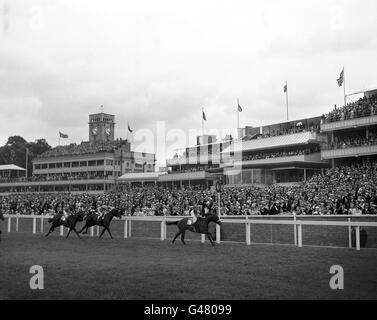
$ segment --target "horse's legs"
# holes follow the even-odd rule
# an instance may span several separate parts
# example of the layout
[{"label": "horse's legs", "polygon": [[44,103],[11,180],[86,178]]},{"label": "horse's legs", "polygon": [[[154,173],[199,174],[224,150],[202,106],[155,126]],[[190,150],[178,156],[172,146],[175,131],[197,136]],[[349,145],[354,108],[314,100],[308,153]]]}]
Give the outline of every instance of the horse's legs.
[{"label": "horse's legs", "polygon": [[106,229],[105,226],[102,230],[101,234],[100,234],[99,238],[101,238],[104,233]]},{"label": "horse's legs", "polygon": [[54,228],[55,227],[51,226],[48,232],[45,236],[46,237],[51,233],[54,231]]},{"label": "horse's legs", "polygon": [[87,224],[86,223],[78,233],[82,233],[82,232],[86,227],[87,229]]},{"label": "horse's legs", "polygon": [[79,239],[81,239],[80,235],[79,234],[76,229],[77,228],[73,228],[74,232],[75,232]]},{"label": "horse's legs", "polygon": [[172,241],[172,243],[174,243],[176,239],[181,233],[181,231],[178,231],[176,235],[174,237]]},{"label": "horse's legs", "polygon": [[206,234],[211,243],[212,246],[214,246],[214,244],[212,236],[210,232],[207,232]]},{"label": "horse's legs", "polygon": [[185,234],[185,230],[181,232],[181,240],[184,245],[186,245],[185,241],[184,240]]},{"label": "horse's legs", "polygon": [[72,230],[72,228],[70,228],[67,234],[66,238],[68,238],[68,237]]},{"label": "horse's legs", "polygon": [[111,238],[113,239],[112,235],[110,231],[109,227],[105,227],[105,228],[108,232]]}]

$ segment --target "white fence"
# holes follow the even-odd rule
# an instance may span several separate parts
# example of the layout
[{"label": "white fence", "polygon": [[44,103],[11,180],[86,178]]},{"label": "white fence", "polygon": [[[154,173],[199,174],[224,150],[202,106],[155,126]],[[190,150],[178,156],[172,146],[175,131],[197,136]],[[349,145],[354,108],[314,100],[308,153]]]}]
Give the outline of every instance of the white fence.
[{"label": "white fence", "polygon": [[[299,247],[303,247],[303,226],[339,226],[348,228],[348,247],[352,248],[352,228],[355,228],[356,240],[356,250],[360,250],[360,227],[377,227],[377,221],[353,221],[354,217],[358,219],[362,218],[367,220],[371,219],[376,220],[377,216],[370,215],[356,216],[343,215],[325,216],[295,216],[280,215],[276,216],[227,216],[221,217],[221,222],[227,224],[245,224],[245,243],[251,246],[251,225],[256,225],[260,224],[269,225],[290,225],[293,227],[294,239],[294,244]],[[127,238],[131,237],[132,227],[132,221],[139,221],[160,222],[160,240],[166,240],[166,221],[175,221],[185,217],[181,216],[123,216],[121,220],[124,221],[123,237]],[[12,232],[12,225],[14,224],[15,231],[18,232],[20,219],[32,219],[32,233],[37,234],[37,224],[41,233],[44,233],[44,221],[52,216],[47,215],[43,216],[37,215],[4,215],[7,220],[7,228],[8,232]],[[221,226],[216,225],[216,242],[220,243]],[[94,230],[99,236],[99,227],[91,228],[90,236],[94,236]],[[334,218],[342,218],[346,221],[330,221]],[[64,236],[64,227],[60,226],[60,235]],[[310,220],[310,218],[320,218],[326,220]],[[201,242],[205,241],[204,235],[201,235]]]}]

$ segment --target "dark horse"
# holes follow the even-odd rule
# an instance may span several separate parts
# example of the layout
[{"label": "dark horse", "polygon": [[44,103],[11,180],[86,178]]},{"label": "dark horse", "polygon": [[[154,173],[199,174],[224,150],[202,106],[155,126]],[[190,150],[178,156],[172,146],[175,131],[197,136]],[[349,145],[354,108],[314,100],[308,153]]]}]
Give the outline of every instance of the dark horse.
[{"label": "dark horse", "polygon": [[[105,231],[106,230],[107,230],[111,238],[113,238],[110,231],[109,227],[111,222],[114,217],[116,217],[120,218],[123,214],[122,210],[121,210],[114,208],[107,212],[102,219],[99,219],[98,215],[94,212],[89,212],[86,218],[86,222],[82,229],[78,232],[86,234],[89,228],[96,225],[101,227],[102,225],[103,229],[99,237],[101,238]],[[82,231],[85,229],[85,232]]]},{"label": "dark horse", "polygon": [[193,224],[188,224],[189,218],[184,218],[180,220],[172,222],[166,222],[167,225],[177,225],[179,230],[171,242],[174,243],[177,237],[181,234],[181,241],[186,244],[184,240],[185,235],[185,231],[188,230],[195,233],[199,233],[207,235],[213,247],[214,245],[212,236],[208,229],[209,222],[213,222],[219,225],[222,224],[218,216],[214,214],[210,214],[205,217],[198,217],[196,222]]},{"label": "dark horse", "polygon": [[62,218],[62,214],[58,214],[53,217],[48,219],[48,222],[52,224],[48,232],[45,236],[46,237],[51,233],[55,230],[54,229],[62,225],[65,227],[70,228],[66,237],[67,239],[72,230],[76,233],[76,234],[80,239],[80,236],[76,229],[76,225],[78,221],[83,221],[85,214],[83,211],[79,211],[75,213],[74,213],[69,216],[63,221]]},{"label": "dark horse", "polygon": [[[3,214],[0,209],[0,220],[4,221],[5,219]],[[0,229],[0,242],[1,240],[1,233],[2,233]]]}]

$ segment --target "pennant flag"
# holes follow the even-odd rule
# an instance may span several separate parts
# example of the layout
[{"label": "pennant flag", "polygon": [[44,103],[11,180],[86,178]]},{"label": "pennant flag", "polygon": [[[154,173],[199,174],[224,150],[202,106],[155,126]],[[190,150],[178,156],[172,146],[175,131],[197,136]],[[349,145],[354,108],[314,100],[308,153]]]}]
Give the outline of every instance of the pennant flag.
[{"label": "pennant flag", "polygon": [[61,132],[59,132],[59,137],[62,138],[68,138],[68,134],[65,134]]},{"label": "pennant flag", "polygon": [[128,131],[131,133],[134,131],[131,129],[129,123],[128,126]]},{"label": "pennant flag", "polygon": [[342,86],[344,79],[344,67],[340,74],[339,78],[337,80],[339,88],[340,87]]},{"label": "pennant flag", "polygon": [[241,105],[240,107],[239,101],[237,101],[238,105],[238,112],[242,112],[243,111]]},{"label": "pennant flag", "polygon": [[204,110],[202,112],[203,121],[204,119],[206,121],[207,120],[206,117]]},{"label": "pennant flag", "polygon": [[287,91],[287,84],[285,84],[283,88],[285,94]]}]

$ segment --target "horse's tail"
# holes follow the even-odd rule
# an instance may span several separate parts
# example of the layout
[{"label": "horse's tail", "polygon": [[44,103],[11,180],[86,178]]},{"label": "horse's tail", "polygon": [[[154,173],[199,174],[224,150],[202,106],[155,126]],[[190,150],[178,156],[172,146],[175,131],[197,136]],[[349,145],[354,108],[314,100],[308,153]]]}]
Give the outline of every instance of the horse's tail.
[{"label": "horse's tail", "polygon": [[178,225],[176,224],[180,221],[166,221],[166,225]]}]

